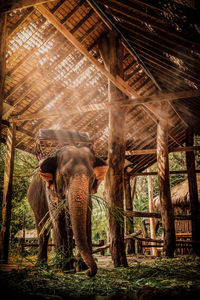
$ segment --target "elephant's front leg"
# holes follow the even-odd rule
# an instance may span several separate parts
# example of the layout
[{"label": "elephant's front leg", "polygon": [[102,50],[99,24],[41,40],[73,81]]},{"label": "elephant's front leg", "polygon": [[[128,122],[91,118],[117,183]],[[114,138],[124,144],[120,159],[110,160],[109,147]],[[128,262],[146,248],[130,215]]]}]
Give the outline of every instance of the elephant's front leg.
[{"label": "elephant's front leg", "polygon": [[38,234],[38,241],[39,245],[38,250],[38,256],[36,265],[40,265],[42,263],[47,263],[47,259],[48,243],[50,234],[48,229],[44,229],[45,224],[44,219],[41,223],[41,219],[40,221],[36,221],[36,225]]},{"label": "elephant's front leg", "polygon": [[69,216],[64,210],[60,212],[59,213],[54,220],[53,228],[54,234],[54,239],[58,253],[60,256],[62,269],[68,270],[73,268],[74,259],[73,258],[73,235]]},{"label": "elephant's front leg", "polygon": [[53,232],[54,242],[56,246],[56,249],[59,255],[61,260],[60,265],[61,265],[63,269],[72,269],[73,267],[73,236],[71,224],[70,219],[70,217],[66,209],[66,206],[61,205],[61,200],[53,196],[51,192],[48,188],[46,190],[48,198],[48,205],[51,219],[53,227]]}]

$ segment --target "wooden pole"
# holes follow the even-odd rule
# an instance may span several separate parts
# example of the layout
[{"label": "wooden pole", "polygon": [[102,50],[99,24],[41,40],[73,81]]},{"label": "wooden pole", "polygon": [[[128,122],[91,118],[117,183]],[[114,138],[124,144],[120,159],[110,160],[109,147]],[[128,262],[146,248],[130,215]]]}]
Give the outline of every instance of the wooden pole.
[{"label": "wooden pole", "polygon": [[7,19],[7,15],[3,13],[0,13],[0,138],[1,136],[2,119],[3,111],[3,105],[4,87],[5,82],[6,66],[6,37]]},{"label": "wooden pole", "polygon": [[[126,176],[125,177],[124,182],[125,200],[125,205],[126,211],[133,211],[133,203],[131,195],[131,188],[130,181],[130,177]],[[126,235],[128,235],[134,232],[134,221],[133,217],[129,216],[126,216]],[[127,248],[127,253],[130,254],[135,253],[135,242],[133,239],[129,239],[126,244]]]},{"label": "wooden pole", "polygon": [[[168,125],[167,120],[160,119],[157,126],[157,156],[158,172],[159,192],[161,207],[161,212],[163,228],[164,236],[164,247],[165,253],[167,257],[173,257],[175,248],[176,246],[175,241],[175,237],[174,218],[172,205],[171,200],[170,188],[169,173],[168,147]],[[163,104],[163,110],[165,108]]]},{"label": "wooden pole", "polygon": [[[194,152],[186,152],[186,162],[188,173],[188,181],[190,200],[191,208],[192,228],[192,240],[196,242],[200,242],[200,203],[198,197],[197,183],[195,169],[195,157]],[[186,146],[193,146],[194,134],[192,129],[188,127],[186,134]],[[193,244],[193,250],[196,255],[200,256],[200,244]]]},{"label": "wooden pole", "polygon": [[[125,149],[125,109],[117,105],[109,107],[109,128],[108,151],[108,162],[109,168],[106,177],[106,197],[111,209],[114,212],[109,217],[111,251],[114,267],[118,267],[122,266],[124,267],[128,266],[125,252],[124,239],[124,218],[120,220],[116,218],[116,210],[123,210],[124,186],[124,171]],[[121,42],[121,40],[115,32],[109,32],[108,35],[102,38],[99,44],[100,51],[105,64],[106,68],[114,77],[118,75],[123,78],[123,48]],[[110,81],[108,83],[108,88],[109,102],[114,102],[117,104],[118,99],[121,99],[123,95],[121,91]]]},{"label": "wooden pole", "polygon": [[11,123],[9,129],[8,127],[7,140],[6,158],[5,162],[4,183],[3,198],[2,219],[2,225],[0,235],[0,258],[3,263],[7,263],[8,261],[8,256],[10,229],[11,214],[12,200],[12,184],[14,165],[14,155],[15,147],[16,131],[16,127],[14,123]]},{"label": "wooden pole", "polygon": [[[149,212],[153,213],[154,209],[153,208],[153,187],[152,176],[149,175],[147,178],[148,185],[148,189],[149,205]],[[155,220],[154,218],[150,218],[150,235],[151,239],[155,239],[156,238],[155,225]],[[155,256],[157,255],[157,251],[155,247],[152,247],[151,250],[151,254]],[[148,172],[151,170],[147,169]],[[155,245],[153,242],[152,245]]]}]

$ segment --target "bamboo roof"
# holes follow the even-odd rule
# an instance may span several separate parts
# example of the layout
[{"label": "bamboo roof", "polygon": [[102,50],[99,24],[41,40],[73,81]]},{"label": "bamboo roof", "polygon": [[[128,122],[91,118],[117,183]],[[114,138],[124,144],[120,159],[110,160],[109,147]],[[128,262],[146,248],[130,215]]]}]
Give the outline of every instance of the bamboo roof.
[{"label": "bamboo roof", "polygon": [[[127,109],[126,126],[126,160],[132,164],[132,172],[140,172],[156,161],[156,154],[142,155],[131,155],[131,149],[151,149],[156,148],[156,127],[159,117],[167,117],[169,121],[169,148],[180,146],[185,142],[185,131],[188,126],[193,127],[198,134],[200,130],[200,80],[199,76],[200,64],[200,16],[198,8],[194,6],[193,1],[169,0],[164,1],[130,0],[126,1],[112,0],[108,1],[96,0],[58,0],[54,1],[31,1],[40,4],[34,6],[28,5],[20,9],[10,10],[0,4],[0,8],[8,11],[7,22],[6,77],[4,93],[3,134],[2,141],[6,139],[7,126],[9,121],[15,121],[17,125],[16,147],[34,154],[35,137],[40,128],[76,130],[89,133],[91,139],[95,141],[96,152],[103,158],[107,158],[109,125],[108,120],[108,100],[107,89],[109,76],[104,69],[98,46],[101,36],[113,28],[123,37],[124,51],[123,65],[124,69],[124,80],[115,79],[117,85],[125,91],[127,97],[126,104]],[[162,112],[159,105],[163,99],[168,102],[168,112]]]}]

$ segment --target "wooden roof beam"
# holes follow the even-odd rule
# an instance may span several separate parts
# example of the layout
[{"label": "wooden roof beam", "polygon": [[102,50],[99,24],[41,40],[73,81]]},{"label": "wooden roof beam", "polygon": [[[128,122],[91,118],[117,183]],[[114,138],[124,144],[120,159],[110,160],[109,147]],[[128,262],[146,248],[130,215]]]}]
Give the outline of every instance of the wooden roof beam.
[{"label": "wooden roof beam", "polygon": [[[140,104],[146,104],[155,102],[168,101],[190,98],[195,97],[199,97],[200,95],[200,90],[187,90],[189,91],[184,91],[176,93],[160,93],[156,95],[150,96],[144,96],[138,97],[133,100],[128,100],[118,101],[118,105],[123,106],[131,107]],[[103,102],[104,103],[92,104],[86,105],[74,108],[66,112],[62,111],[62,115],[63,114],[67,113],[67,115],[78,114],[92,111],[107,110],[110,105],[114,105],[113,103]],[[10,118],[15,121],[24,120],[39,119],[53,117],[60,115],[54,111],[53,112],[43,113],[32,113],[21,116],[17,116]]]},{"label": "wooden roof beam", "polygon": [[[74,46],[98,68],[106,77],[126,95],[130,98],[130,97],[134,98],[137,94],[124,80],[117,76],[116,78],[112,75],[104,68],[102,64],[97,61],[87,50],[71,33],[67,30],[65,26],[63,26],[55,16],[47,9],[42,5],[37,5],[35,6],[45,18],[47,18],[50,23],[55,26],[57,30],[61,32]],[[133,99],[131,105],[135,105],[135,99]],[[159,102],[161,98],[160,96],[159,100]]]},{"label": "wooden roof beam", "polygon": [[[135,172],[137,173],[133,173],[132,172],[131,177],[140,176],[147,176],[152,175],[154,176],[159,174],[156,172]],[[186,170],[180,170],[175,171],[169,171],[169,174],[172,175],[182,174],[186,174],[189,172]],[[195,170],[196,173],[200,173],[200,170]]]},{"label": "wooden roof beam", "polygon": [[35,5],[45,3],[52,1],[56,1],[54,0],[17,0],[19,1],[14,0],[10,0],[4,1],[6,0],[0,0],[0,11],[5,12],[9,12],[14,10],[23,9],[34,6]]},{"label": "wooden roof beam", "polygon": [[[126,155],[141,155],[156,154],[157,152],[157,150],[155,149],[138,149],[136,150],[126,151]],[[173,149],[169,150],[169,153],[174,152],[180,152],[184,151],[182,152],[195,151],[200,150],[200,146],[189,146],[187,147],[181,147],[171,148]]]},{"label": "wooden roof beam", "polygon": [[125,82],[121,79],[120,81],[119,78],[121,77],[117,76],[115,77],[108,72],[100,62],[96,60],[82,44],[77,40],[63,24],[61,24],[59,20],[43,5],[36,5],[35,7],[51,24],[55,26],[57,30],[67,38],[84,56],[102,73],[117,87],[126,95],[129,97],[136,96],[137,96],[137,93]]},{"label": "wooden roof beam", "polygon": [[[16,130],[19,131],[19,132],[24,134],[31,138],[34,138],[35,136],[33,133],[28,130],[24,129],[25,128],[20,128],[17,126],[16,125]],[[9,122],[6,120],[2,120],[2,123],[3,125],[8,127],[9,126]]]}]

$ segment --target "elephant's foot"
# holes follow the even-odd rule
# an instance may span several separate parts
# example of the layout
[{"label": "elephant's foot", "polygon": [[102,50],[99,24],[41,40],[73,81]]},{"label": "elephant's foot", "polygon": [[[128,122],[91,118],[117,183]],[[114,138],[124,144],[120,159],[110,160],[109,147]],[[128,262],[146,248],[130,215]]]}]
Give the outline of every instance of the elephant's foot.
[{"label": "elephant's foot", "polygon": [[80,272],[88,269],[88,267],[80,256],[79,255],[76,259],[76,261],[74,263],[74,267],[76,271],[76,272]]}]

